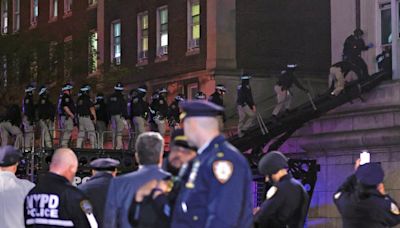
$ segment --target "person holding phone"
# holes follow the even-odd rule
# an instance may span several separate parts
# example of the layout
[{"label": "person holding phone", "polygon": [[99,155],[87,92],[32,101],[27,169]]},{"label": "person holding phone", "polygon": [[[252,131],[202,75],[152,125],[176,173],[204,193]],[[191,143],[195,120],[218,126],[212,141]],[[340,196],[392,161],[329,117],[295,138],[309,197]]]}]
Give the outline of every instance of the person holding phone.
[{"label": "person holding phone", "polygon": [[384,178],[384,172],[380,163],[375,162],[371,163],[369,161],[369,152],[362,152],[355,165],[355,173],[349,176],[333,196],[336,206],[341,214],[343,223],[342,227],[372,227],[376,228],[383,227],[391,227],[400,223],[400,211],[398,205],[385,191],[383,182]]}]

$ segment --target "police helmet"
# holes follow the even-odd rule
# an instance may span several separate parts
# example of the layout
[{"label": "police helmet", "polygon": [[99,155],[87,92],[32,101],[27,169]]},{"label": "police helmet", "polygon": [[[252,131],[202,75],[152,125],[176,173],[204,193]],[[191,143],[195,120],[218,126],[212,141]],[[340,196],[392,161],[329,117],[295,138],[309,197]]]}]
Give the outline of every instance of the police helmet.
[{"label": "police helmet", "polygon": [[242,80],[248,80],[252,78],[253,77],[248,74],[244,74],[239,78]]},{"label": "police helmet", "polygon": [[146,93],[147,91],[147,86],[146,85],[142,85],[138,87],[137,91],[141,93]]},{"label": "police helmet", "polygon": [[260,173],[266,176],[274,174],[280,170],[283,169],[288,168],[288,161],[287,157],[280,152],[278,151],[271,151],[262,157],[258,164],[258,169]]},{"label": "police helmet", "polygon": [[82,86],[81,85],[80,92],[84,93],[88,93],[86,92],[90,91],[91,88],[90,85],[86,84]]},{"label": "police helmet", "polygon": [[100,92],[101,93],[97,93],[96,97],[96,101],[101,100],[105,99],[104,98],[104,94]]},{"label": "police helmet", "polygon": [[226,89],[224,85],[222,84],[217,84],[216,86],[216,90],[218,90],[222,92],[226,92]]},{"label": "police helmet", "polygon": [[167,93],[167,89],[166,88],[162,88],[158,90],[159,95],[160,94],[165,93]]},{"label": "police helmet", "polygon": [[38,95],[41,96],[41,95],[46,93],[47,92],[47,88],[43,85],[39,88],[39,91]]},{"label": "police helmet", "polygon": [[114,90],[119,91],[123,91],[124,89],[124,87],[122,83],[120,82],[119,82],[114,86]]},{"label": "police helmet", "polygon": [[195,96],[195,99],[201,100],[205,100],[206,99],[206,95],[201,91],[198,91]]},{"label": "police helmet", "polygon": [[152,97],[150,97],[154,100],[158,99],[159,97],[159,93],[157,92],[153,92]]},{"label": "police helmet", "polygon": [[62,88],[62,91],[71,90],[73,87],[71,83],[65,83]]},{"label": "police helmet", "polygon": [[180,101],[184,101],[184,99],[185,99],[183,94],[178,94],[175,98],[175,100],[179,102]]},{"label": "police helmet", "polygon": [[354,35],[358,36],[362,36],[364,34],[363,30],[359,29],[361,28],[357,28],[353,31]]},{"label": "police helmet", "polygon": [[298,66],[299,65],[292,63],[290,63],[286,65],[286,69],[291,70],[293,70],[297,68]]},{"label": "police helmet", "polygon": [[26,86],[25,92],[28,93],[33,92],[35,89],[36,88],[32,85],[30,84]]}]

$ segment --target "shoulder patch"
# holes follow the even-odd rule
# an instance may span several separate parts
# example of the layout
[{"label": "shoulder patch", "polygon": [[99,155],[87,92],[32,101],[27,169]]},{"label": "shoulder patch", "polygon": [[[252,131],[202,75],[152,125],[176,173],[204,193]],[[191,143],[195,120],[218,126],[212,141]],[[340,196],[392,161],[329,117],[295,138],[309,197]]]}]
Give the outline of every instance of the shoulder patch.
[{"label": "shoulder patch", "polygon": [[338,192],[334,194],[334,199],[337,200],[339,199],[342,193],[343,192]]},{"label": "shoulder patch", "polygon": [[279,189],[275,186],[272,186],[268,191],[266,194],[266,200],[268,200],[272,198],[276,193],[278,190]]},{"label": "shoulder patch", "polygon": [[390,209],[392,214],[396,215],[400,215],[400,211],[398,207],[395,203],[392,202],[391,205],[391,209]]},{"label": "shoulder patch", "polygon": [[90,214],[94,211],[93,210],[91,203],[87,200],[83,200],[80,202],[80,206],[82,210],[85,214]]},{"label": "shoulder patch", "polygon": [[232,163],[232,162],[224,160],[218,160],[213,162],[213,171],[214,175],[218,181],[222,184],[224,184],[229,180],[233,173],[234,167]]},{"label": "shoulder patch", "polygon": [[71,100],[67,97],[65,97],[64,100],[65,102],[69,102]]}]

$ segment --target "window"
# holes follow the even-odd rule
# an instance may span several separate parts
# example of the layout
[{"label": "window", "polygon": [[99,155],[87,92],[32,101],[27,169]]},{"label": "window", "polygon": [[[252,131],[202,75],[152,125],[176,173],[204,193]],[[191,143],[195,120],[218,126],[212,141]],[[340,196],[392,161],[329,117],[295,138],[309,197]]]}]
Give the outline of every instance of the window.
[{"label": "window", "polygon": [[[390,45],[392,41],[391,24],[391,7],[390,3],[385,3],[387,4],[382,4],[380,5],[381,19],[381,28],[380,26],[381,32],[381,45],[384,46]],[[399,9],[399,14],[400,12],[400,7]]]},{"label": "window", "polygon": [[69,36],[64,39],[63,55],[64,75],[64,79],[69,79],[71,76],[72,67],[73,61],[72,62],[73,57],[72,46],[72,36]]},{"label": "window", "polygon": [[92,6],[98,5],[97,4],[97,0],[90,0],[88,1],[89,7]]},{"label": "window", "polygon": [[1,33],[3,34],[7,34],[8,26],[8,0],[1,0]]},{"label": "window", "polygon": [[164,6],[157,9],[157,55],[160,56],[167,55],[168,53],[168,7]]},{"label": "window", "polygon": [[15,32],[19,31],[20,27],[20,0],[13,0],[13,31]]},{"label": "window", "polygon": [[72,6],[73,0],[64,0],[64,15],[70,15],[72,12]]},{"label": "window", "polygon": [[188,99],[190,100],[195,99],[195,96],[198,91],[199,91],[198,85],[197,81],[196,83],[193,83],[187,84],[186,88],[187,88]]},{"label": "window", "polygon": [[1,78],[3,83],[3,87],[7,87],[8,83],[8,70],[7,61],[7,57],[6,55],[2,55],[0,60],[1,62]]},{"label": "window", "polygon": [[38,0],[31,0],[31,26],[33,27],[37,25],[37,20],[39,11]]},{"label": "window", "polygon": [[98,65],[97,66],[98,62],[98,35],[97,31],[92,31],[89,36],[89,44],[88,57],[89,57],[88,61],[88,65],[89,73],[93,73],[97,71]]},{"label": "window", "polygon": [[58,74],[58,66],[57,68],[58,62],[58,56],[57,52],[58,44],[56,41],[51,41],[49,45],[49,73],[51,77],[56,77]]},{"label": "window", "polygon": [[148,54],[148,12],[143,12],[139,14],[138,15],[138,62],[142,62],[146,60],[147,60]]},{"label": "window", "polygon": [[121,63],[121,24],[119,20],[112,22],[111,31],[111,57],[112,63],[114,63],[116,65],[120,65]]},{"label": "window", "polygon": [[48,19],[52,20],[56,20],[58,16],[58,0],[50,0],[50,18]]},{"label": "window", "polygon": [[200,5],[198,0],[188,0],[188,49],[190,50],[194,49],[199,48],[200,34]]}]

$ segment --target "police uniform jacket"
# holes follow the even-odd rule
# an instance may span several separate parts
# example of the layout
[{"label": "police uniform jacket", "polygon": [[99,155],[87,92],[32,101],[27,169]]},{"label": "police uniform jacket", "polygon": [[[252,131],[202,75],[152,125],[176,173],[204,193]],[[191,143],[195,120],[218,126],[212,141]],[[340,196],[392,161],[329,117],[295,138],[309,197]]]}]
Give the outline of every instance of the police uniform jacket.
[{"label": "police uniform jacket", "polygon": [[9,106],[8,106],[6,115],[4,119],[6,120],[4,121],[10,121],[12,125],[20,127],[19,126],[21,125],[22,119],[21,115],[20,108],[18,105],[14,104]]},{"label": "police uniform jacket", "polygon": [[252,178],[250,169],[246,160],[237,149],[227,142],[223,136],[218,136],[210,142],[206,148],[198,151],[199,155],[193,161],[188,180],[181,189],[174,208],[172,226],[173,228],[184,227],[203,227],[207,228],[216,227],[222,228],[227,227],[247,228],[252,226],[252,199],[251,184]]},{"label": "police uniform jacket", "polygon": [[157,108],[158,114],[161,118],[165,118],[167,117],[168,109],[168,104],[165,98],[161,97],[160,97],[157,102]]},{"label": "police uniform jacket", "polygon": [[52,104],[47,95],[41,95],[39,98],[37,105],[37,110],[39,119],[44,120],[48,120],[46,119],[52,120],[54,119],[55,113],[55,106]]},{"label": "police uniform jacket", "polygon": [[93,107],[94,107],[94,105],[89,96],[90,95],[84,94],[82,94],[82,95],[78,97],[77,102],[77,114],[80,116],[89,116],[91,115],[90,108]]},{"label": "police uniform jacket", "polygon": [[102,228],[105,203],[110,183],[113,177],[112,174],[105,172],[98,172],[85,183],[78,186],[78,188],[88,196],[90,202],[92,203],[94,214],[98,222],[100,228],[101,226]]},{"label": "police uniform jacket", "polygon": [[143,100],[143,96],[138,95],[133,98],[132,101],[131,109],[132,117],[141,117],[146,118],[149,110],[149,105]]},{"label": "police uniform jacket", "polygon": [[95,220],[92,211],[92,207],[90,203],[83,193],[78,189],[70,184],[66,178],[53,173],[47,173],[40,179],[38,185],[31,190],[25,199],[24,206],[25,210],[24,211],[25,225],[28,227],[91,227],[89,221]]},{"label": "police uniform jacket", "polygon": [[222,95],[217,92],[214,92],[214,93],[210,95],[209,101],[214,103],[218,105],[223,107],[224,106],[223,101]]},{"label": "police uniform jacket", "polygon": [[23,105],[22,109],[24,114],[28,119],[28,121],[33,122],[35,119],[35,107],[33,97],[31,94],[27,94],[29,95],[26,95],[23,101]]},{"label": "police uniform jacket", "polygon": [[112,180],[108,191],[104,214],[104,218],[103,227],[111,228],[120,227],[127,228],[131,227],[128,216],[130,207],[132,203],[134,197],[137,190],[146,183],[154,179],[159,180],[169,177],[169,173],[167,173],[161,169],[156,165],[145,165],[137,171],[117,177]]},{"label": "police uniform jacket", "polygon": [[100,121],[104,121],[106,124],[107,126],[109,119],[109,117],[107,111],[107,106],[104,100],[98,100],[95,104],[96,114],[97,120]]},{"label": "police uniform jacket", "polygon": [[168,118],[171,122],[172,120],[175,121],[177,123],[181,122],[180,121],[180,113],[179,102],[177,101],[175,101],[171,103],[168,109]]},{"label": "police uniform jacket", "polygon": [[397,203],[388,195],[383,195],[374,188],[365,190],[362,195],[358,189],[356,177],[353,175],[348,178],[334,195],[334,201],[342,217],[343,228],[376,228],[391,227],[400,223],[400,212]]},{"label": "police uniform jacket", "polygon": [[245,86],[239,85],[238,87],[238,91],[237,104],[243,107],[243,106],[248,105],[251,109],[254,105],[254,103],[252,94],[251,89],[249,85]]},{"label": "police uniform jacket", "polygon": [[267,193],[266,201],[262,203],[260,209],[255,216],[255,221],[256,227],[263,228],[303,228],[307,212],[309,198],[301,183],[296,180],[289,174],[281,178],[281,179],[278,183],[271,187]]},{"label": "police uniform jacket", "polygon": [[76,109],[75,104],[73,100],[70,95],[64,93],[61,98],[61,102],[60,107],[61,115],[69,117],[65,111],[64,112],[64,107],[68,107],[73,114],[77,113],[76,112]]},{"label": "police uniform jacket", "polygon": [[295,76],[293,72],[285,71],[279,76],[279,79],[277,83],[277,85],[281,86],[283,90],[289,90],[292,86],[294,83],[299,89],[303,90],[306,90],[300,83],[296,77]]},{"label": "police uniform jacket", "polygon": [[124,117],[125,119],[127,116],[127,107],[126,102],[121,92],[115,91],[108,99],[108,103],[107,107],[109,115],[111,116],[116,115],[120,115]]},{"label": "police uniform jacket", "polygon": [[354,35],[349,35],[351,36],[347,37],[344,43],[343,54],[348,57],[352,57],[361,56],[361,52],[367,50],[368,50],[368,46],[366,46],[364,40],[361,38],[357,39]]}]

